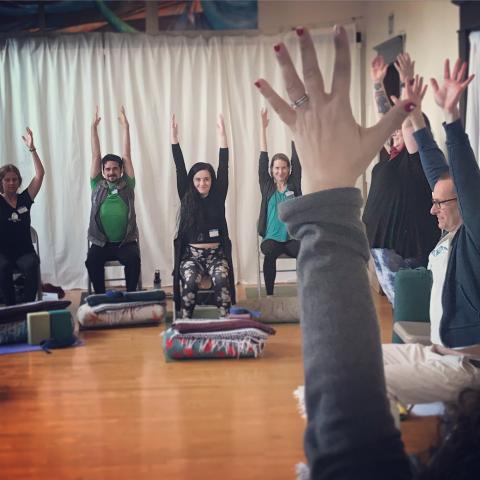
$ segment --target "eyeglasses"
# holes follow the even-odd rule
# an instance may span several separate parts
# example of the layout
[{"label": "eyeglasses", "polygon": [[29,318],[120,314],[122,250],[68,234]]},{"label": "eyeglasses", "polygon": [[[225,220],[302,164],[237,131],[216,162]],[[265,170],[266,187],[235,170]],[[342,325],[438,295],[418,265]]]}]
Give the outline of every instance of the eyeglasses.
[{"label": "eyeglasses", "polygon": [[442,206],[444,204],[451,201],[457,200],[457,197],[454,197],[454,198],[443,200],[440,201],[432,199],[432,205],[435,206],[440,209]]}]

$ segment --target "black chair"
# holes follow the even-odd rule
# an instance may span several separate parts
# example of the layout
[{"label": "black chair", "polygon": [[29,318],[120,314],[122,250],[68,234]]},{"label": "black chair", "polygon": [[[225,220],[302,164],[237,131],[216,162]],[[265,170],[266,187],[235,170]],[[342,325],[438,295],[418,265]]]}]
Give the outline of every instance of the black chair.
[{"label": "black chair", "polygon": [[[39,242],[38,235],[36,231],[33,227],[30,227],[31,239],[33,245],[36,253],[40,259],[40,255]],[[36,297],[38,301],[42,300],[42,285],[41,276],[40,263],[38,269],[38,280],[37,293]],[[14,284],[18,281],[21,276],[22,278],[22,272],[18,268],[14,268],[13,274],[13,278]]]}]

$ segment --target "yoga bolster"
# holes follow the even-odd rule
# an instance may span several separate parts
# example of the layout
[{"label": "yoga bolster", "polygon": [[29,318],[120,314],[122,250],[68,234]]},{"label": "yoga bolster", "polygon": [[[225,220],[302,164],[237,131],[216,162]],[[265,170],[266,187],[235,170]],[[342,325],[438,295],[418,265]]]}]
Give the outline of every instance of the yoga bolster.
[{"label": "yoga bolster", "polygon": [[96,294],[88,296],[86,300],[89,306],[95,306],[100,304],[111,303],[139,302],[150,301],[165,302],[165,292],[161,290],[150,290],[152,291],[132,292],[113,291],[106,294]]}]

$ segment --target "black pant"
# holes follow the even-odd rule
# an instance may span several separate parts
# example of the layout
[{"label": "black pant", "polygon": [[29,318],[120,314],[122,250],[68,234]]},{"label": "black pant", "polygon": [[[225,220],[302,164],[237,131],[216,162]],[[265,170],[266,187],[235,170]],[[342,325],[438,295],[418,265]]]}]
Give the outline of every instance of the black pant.
[{"label": "black pant", "polygon": [[261,250],[264,255],[263,271],[267,295],[273,295],[276,275],[276,263],[277,259],[280,255],[285,254],[293,258],[297,257],[299,250],[300,243],[296,240],[289,240],[285,242],[280,242],[268,239],[261,242]]},{"label": "black pant", "polygon": [[97,294],[105,293],[105,275],[104,266],[106,262],[116,260],[120,262],[124,267],[127,291],[134,291],[137,289],[140,272],[140,254],[137,242],[130,242],[121,246],[117,243],[107,243],[103,248],[93,244],[89,248],[85,264],[87,268],[90,279]]},{"label": "black pant", "polygon": [[40,262],[39,258],[35,252],[31,252],[15,257],[9,257],[0,253],[0,288],[6,305],[15,305],[15,291],[13,281],[13,274],[16,269],[24,276],[24,284],[23,297],[22,301],[27,302],[35,301],[39,282],[39,268]]}]

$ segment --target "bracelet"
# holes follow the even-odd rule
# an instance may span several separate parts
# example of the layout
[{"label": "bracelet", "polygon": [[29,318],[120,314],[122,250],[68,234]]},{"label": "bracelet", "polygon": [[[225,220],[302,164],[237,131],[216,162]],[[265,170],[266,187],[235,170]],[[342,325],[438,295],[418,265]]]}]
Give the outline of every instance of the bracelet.
[{"label": "bracelet", "polygon": [[34,146],[33,148],[29,148],[30,153],[31,152],[35,152],[36,150],[36,149]]}]

